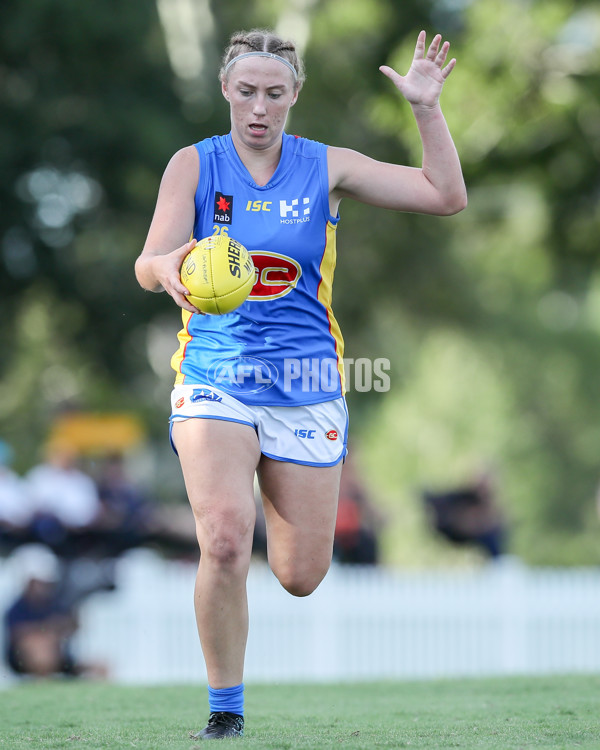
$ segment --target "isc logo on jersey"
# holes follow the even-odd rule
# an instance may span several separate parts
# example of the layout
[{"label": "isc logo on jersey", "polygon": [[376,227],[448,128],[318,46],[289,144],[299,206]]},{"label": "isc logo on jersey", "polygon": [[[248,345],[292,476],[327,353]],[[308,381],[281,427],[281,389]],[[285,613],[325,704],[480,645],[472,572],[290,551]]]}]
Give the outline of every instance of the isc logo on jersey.
[{"label": "isc logo on jersey", "polygon": [[302,269],[299,263],[290,257],[275,253],[258,251],[251,253],[256,272],[256,280],[248,299],[257,301],[270,300],[285,296],[295,288],[302,274]]},{"label": "isc logo on jersey", "polygon": [[[289,203],[285,200],[280,200],[279,205],[280,223],[285,224],[296,224],[310,221],[310,197],[304,197],[302,198],[294,198]],[[250,212],[271,212],[273,203],[272,201],[248,200],[245,211]],[[230,196],[225,197],[230,199]]]}]

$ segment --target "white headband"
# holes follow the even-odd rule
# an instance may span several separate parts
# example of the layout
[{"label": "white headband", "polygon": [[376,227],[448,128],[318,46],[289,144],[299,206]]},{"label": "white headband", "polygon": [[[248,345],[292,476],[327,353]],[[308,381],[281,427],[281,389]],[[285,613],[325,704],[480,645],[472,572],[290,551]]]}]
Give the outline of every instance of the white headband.
[{"label": "white headband", "polygon": [[298,77],[297,71],[291,63],[286,59],[278,55],[272,53],[260,51],[254,51],[252,52],[244,53],[237,56],[228,62],[224,71],[225,76],[233,64],[242,59],[253,57],[264,57],[273,59],[286,65],[291,71],[294,77],[294,80],[297,81]]}]

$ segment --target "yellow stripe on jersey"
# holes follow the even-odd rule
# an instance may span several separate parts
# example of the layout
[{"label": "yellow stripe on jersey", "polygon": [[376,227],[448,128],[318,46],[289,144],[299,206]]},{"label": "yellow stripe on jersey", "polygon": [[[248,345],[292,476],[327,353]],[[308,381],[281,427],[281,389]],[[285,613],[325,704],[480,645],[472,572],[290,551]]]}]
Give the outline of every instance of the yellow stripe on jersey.
[{"label": "yellow stripe on jersey", "polygon": [[326,244],[320,267],[321,280],[319,284],[317,296],[319,301],[326,309],[329,322],[329,329],[334,339],[338,365],[338,370],[341,382],[342,393],[345,393],[345,378],[343,358],[344,348],[344,343],[340,328],[332,309],[332,292],[333,280],[336,263],[336,225],[328,221],[326,231]]},{"label": "yellow stripe on jersey", "polygon": [[177,335],[179,342],[179,346],[177,350],[171,358],[171,367],[176,371],[175,385],[179,385],[184,383],[185,376],[181,370],[182,364],[185,357],[185,352],[187,345],[191,340],[193,336],[189,333],[188,326],[193,313],[182,309],[182,314],[183,328],[179,331]]},{"label": "yellow stripe on jersey", "polygon": [[[185,352],[187,345],[191,340],[192,336],[189,332],[188,325],[192,315],[189,311],[182,309],[182,317],[183,327],[179,332],[177,336],[179,341],[179,346],[177,350],[171,358],[171,366],[176,372],[175,385],[179,385],[184,383],[185,375],[182,373],[181,368],[185,356]],[[188,242],[190,242],[194,237],[192,229]]]}]

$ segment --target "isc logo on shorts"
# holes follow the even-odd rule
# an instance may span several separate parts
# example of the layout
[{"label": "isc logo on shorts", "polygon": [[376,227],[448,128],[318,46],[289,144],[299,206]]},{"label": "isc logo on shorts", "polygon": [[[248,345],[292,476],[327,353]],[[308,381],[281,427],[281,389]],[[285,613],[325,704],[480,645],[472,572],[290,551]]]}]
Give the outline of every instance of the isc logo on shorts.
[{"label": "isc logo on shorts", "polygon": [[304,439],[314,439],[315,437],[316,430],[312,429],[308,430],[309,429],[295,429],[294,434],[298,437]]}]

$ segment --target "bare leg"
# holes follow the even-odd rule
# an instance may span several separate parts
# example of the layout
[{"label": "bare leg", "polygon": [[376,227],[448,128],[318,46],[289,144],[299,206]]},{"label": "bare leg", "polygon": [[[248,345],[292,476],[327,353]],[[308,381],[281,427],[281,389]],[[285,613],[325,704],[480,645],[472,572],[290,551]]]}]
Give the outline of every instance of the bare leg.
[{"label": "bare leg", "polygon": [[197,418],[174,423],[173,437],[180,459],[188,496],[194,514],[201,555],[195,587],[195,610],[198,629],[210,686],[214,688],[232,687],[242,682],[248,623],[246,581],[251,555],[255,510],[253,486],[254,474],[261,454],[255,431],[249,426],[227,421]]},{"label": "bare leg", "polygon": [[332,559],[333,545],[342,462],[332,467],[315,467],[277,461],[262,456],[258,471],[267,527],[268,557],[271,568],[285,589],[296,596],[306,596],[314,591],[328,571]]},{"label": "bare leg", "polygon": [[60,671],[61,666],[60,653],[60,635],[49,626],[46,632],[43,627],[32,629],[21,635],[17,642],[16,649],[26,673],[39,677],[47,677]]}]

